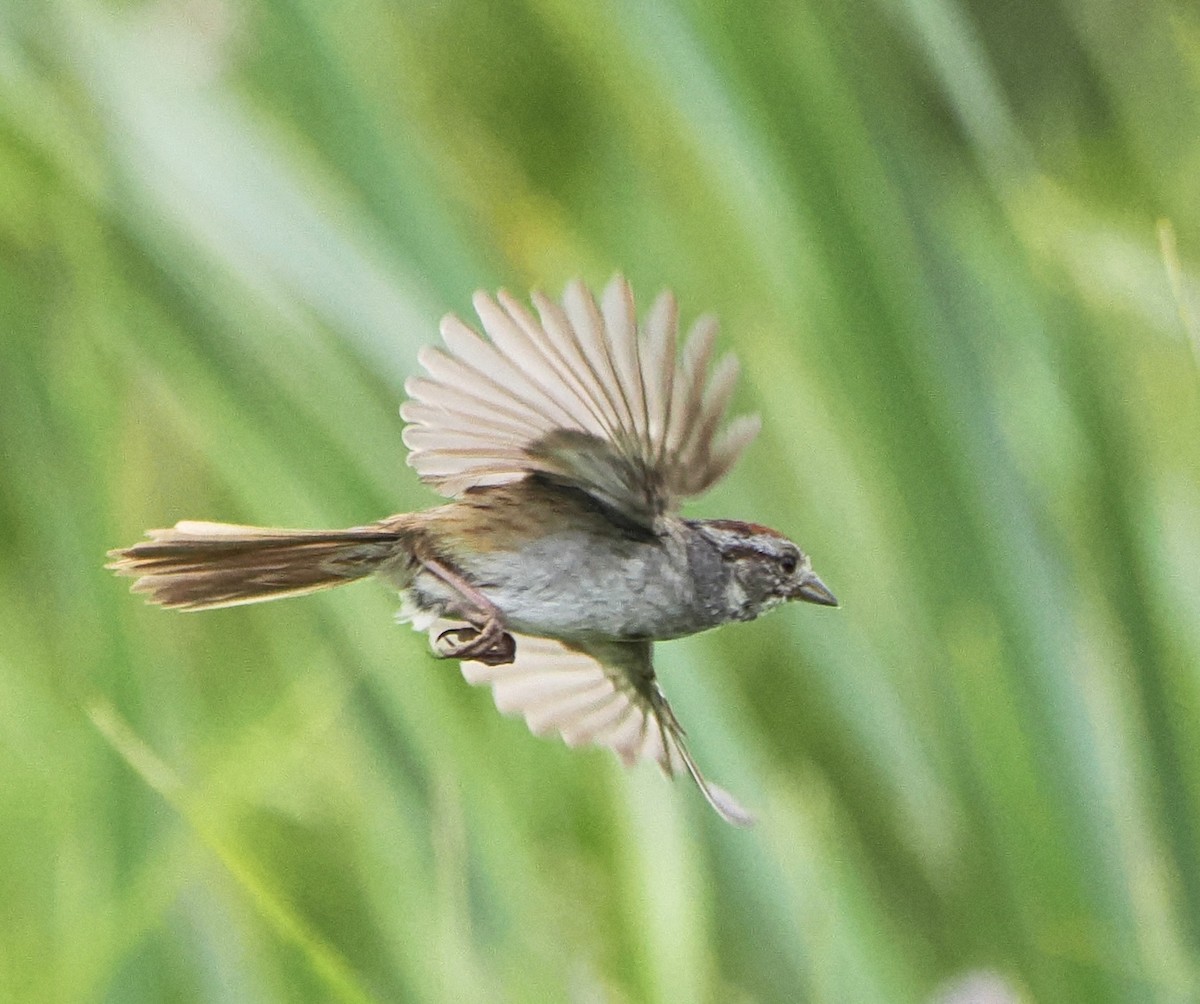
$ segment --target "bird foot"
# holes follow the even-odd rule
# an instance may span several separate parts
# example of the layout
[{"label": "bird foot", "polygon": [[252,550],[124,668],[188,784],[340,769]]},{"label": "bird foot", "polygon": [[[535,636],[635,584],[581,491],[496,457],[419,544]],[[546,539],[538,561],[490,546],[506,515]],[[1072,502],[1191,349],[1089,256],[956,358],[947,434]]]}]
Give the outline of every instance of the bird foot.
[{"label": "bird foot", "polygon": [[516,646],[514,638],[502,628],[498,621],[490,620],[480,629],[469,627],[451,628],[439,634],[434,645],[435,651],[439,658],[478,661],[490,666],[510,664],[515,660]]}]

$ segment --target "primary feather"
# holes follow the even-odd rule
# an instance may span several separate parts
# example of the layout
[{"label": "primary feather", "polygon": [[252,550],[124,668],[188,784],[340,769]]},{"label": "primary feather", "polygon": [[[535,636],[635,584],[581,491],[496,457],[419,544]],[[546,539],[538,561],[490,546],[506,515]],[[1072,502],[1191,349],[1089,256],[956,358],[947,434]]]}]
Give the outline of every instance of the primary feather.
[{"label": "primary feather", "polygon": [[674,298],[665,292],[655,302],[643,324],[638,323],[633,293],[620,275],[605,288],[599,303],[582,282],[569,283],[560,306],[538,292],[532,298],[537,317],[503,290],[494,298],[479,292],[473,301],[487,339],[451,314],[441,324],[446,350],[427,349],[418,356],[429,377],[411,379],[406,386],[410,399],[402,406],[410,464],[423,479],[451,498],[479,485],[505,483],[536,472],[583,490],[636,523],[651,526],[660,514],[677,510],[682,498],[702,493],[726,473],[759,430],[758,417],[745,416],[724,424],[739,369],[731,354],[712,365],[717,322],[709,316],[697,321],[678,355],[678,316]]}]

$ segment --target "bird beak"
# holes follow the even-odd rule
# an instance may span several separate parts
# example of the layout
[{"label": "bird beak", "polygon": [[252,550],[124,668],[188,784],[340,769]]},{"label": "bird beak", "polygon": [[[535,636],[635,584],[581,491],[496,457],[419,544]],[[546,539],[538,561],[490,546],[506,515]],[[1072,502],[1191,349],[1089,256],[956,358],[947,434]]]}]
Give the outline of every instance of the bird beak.
[{"label": "bird beak", "polygon": [[838,600],[814,572],[809,571],[793,591],[791,598],[828,606],[839,606]]}]

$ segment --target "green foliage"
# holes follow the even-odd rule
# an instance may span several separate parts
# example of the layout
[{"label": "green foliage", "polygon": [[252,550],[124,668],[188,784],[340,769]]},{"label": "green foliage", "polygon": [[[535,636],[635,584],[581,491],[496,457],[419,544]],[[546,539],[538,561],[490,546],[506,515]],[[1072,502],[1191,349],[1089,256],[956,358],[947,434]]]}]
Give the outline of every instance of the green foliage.
[{"label": "green foliage", "polygon": [[[1200,400],[1196,262],[1200,259],[1200,17],[1186,4],[871,2],[730,3],[537,0],[507,4],[50,0],[0,5],[0,1000],[23,1001],[927,1001],[973,972],[998,974],[1015,1001],[1186,1001],[1200,998]],[[373,583],[275,606],[182,617],[145,607],[100,567],[105,550],[184,517],[295,526],[347,526],[434,501],[404,467],[397,406],[418,349],[477,287],[557,290],[575,273],[598,283],[620,268],[644,299],[671,285],[688,319],[714,309],[745,366],[741,402],[764,413],[765,433],[733,477],[695,510],[777,524],[807,547],[844,609],[802,608],[661,648],[661,674],[701,762],[761,815],[750,833],[724,827],[689,787],[533,738],[393,621],[394,598]]]}]

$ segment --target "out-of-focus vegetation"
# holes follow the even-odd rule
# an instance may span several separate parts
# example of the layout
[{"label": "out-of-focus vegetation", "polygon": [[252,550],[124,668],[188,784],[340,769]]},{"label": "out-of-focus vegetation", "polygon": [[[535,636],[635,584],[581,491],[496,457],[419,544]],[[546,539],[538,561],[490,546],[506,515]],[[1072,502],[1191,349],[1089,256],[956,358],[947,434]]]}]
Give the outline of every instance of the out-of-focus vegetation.
[{"label": "out-of-focus vegetation", "polygon": [[[1194,4],[939,0],[744,3],[516,2],[7,2],[0,14],[0,1000],[23,1001],[927,1001],[970,983],[1027,1003],[1200,1000],[1200,392],[1195,355],[1200,224],[1200,17]],[[435,501],[404,466],[397,406],[417,349],[477,287],[557,290],[573,274],[600,283],[621,268],[647,300],[670,285],[688,318],[712,308],[745,365],[741,402],[764,413],[765,433],[733,478],[692,510],[781,526],[807,547],[844,609],[803,608],[660,648],[661,675],[702,762],[760,813],[755,831],[725,828],[688,786],[532,737],[392,619],[396,599],[375,583],[277,605],[186,617],[147,608],[101,568],[104,551],[183,517],[298,526],[346,526]]]}]

